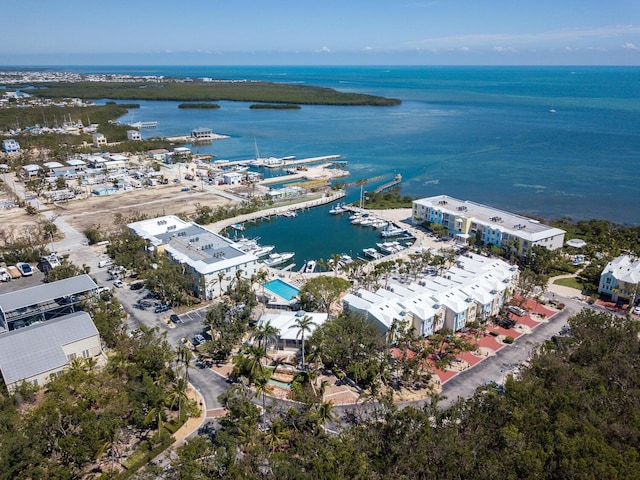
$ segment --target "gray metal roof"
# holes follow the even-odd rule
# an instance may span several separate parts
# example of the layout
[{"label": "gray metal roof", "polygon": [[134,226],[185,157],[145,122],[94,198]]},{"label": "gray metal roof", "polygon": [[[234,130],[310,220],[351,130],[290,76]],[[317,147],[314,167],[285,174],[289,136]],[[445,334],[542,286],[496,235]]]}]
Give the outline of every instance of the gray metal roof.
[{"label": "gray metal roof", "polygon": [[85,312],[77,312],[59,318],[13,331],[0,336],[0,369],[7,385],[66,365],[67,359],[62,346],[99,334],[90,316]]},{"label": "gray metal roof", "polygon": [[0,308],[4,313],[9,312],[34,305],[51,301],[58,298],[81,293],[98,288],[94,281],[87,274],[69,278],[16,291],[7,293],[0,295]]}]

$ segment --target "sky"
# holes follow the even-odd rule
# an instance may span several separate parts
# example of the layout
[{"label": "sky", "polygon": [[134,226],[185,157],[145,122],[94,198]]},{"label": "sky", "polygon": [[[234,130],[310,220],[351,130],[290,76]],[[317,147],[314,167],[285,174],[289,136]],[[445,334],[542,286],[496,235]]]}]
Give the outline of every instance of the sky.
[{"label": "sky", "polygon": [[88,1],[2,0],[3,25],[0,31],[0,65],[385,65],[640,65],[640,0],[365,0],[325,0],[312,2],[303,0],[94,0]]}]

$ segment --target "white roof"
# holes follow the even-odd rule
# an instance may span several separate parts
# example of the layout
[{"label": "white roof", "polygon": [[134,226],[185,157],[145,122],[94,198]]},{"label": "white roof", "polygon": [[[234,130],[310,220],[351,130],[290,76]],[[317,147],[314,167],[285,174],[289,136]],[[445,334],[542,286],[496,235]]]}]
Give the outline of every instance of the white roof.
[{"label": "white roof", "polygon": [[66,163],[71,166],[77,167],[78,166],[85,166],[86,164],[86,162],[82,160],[78,159],[69,159],[71,160],[67,160]]},{"label": "white roof", "polygon": [[580,239],[571,239],[567,241],[564,243],[568,246],[576,248],[582,248],[586,246],[586,242],[584,240]]},{"label": "white roof", "polygon": [[77,312],[65,316],[19,329],[0,336],[0,368],[6,384],[11,384],[26,378],[30,378],[49,371],[63,367],[68,361],[63,349],[64,346],[99,334],[90,316],[84,312]]},{"label": "white roof", "polygon": [[619,281],[634,284],[640,283],[640,258],[627,255],[623,255],[614,259],[608,263],[603,272],[603,274],[610,274]]},{"label": "white roof", "polygon": [[40,166],[35,164],[27,164],[29,165],[25,165],[21,168],[27,172],[32,172],[40,170]]},{"label": "white roof", "polygon": [[50,162],[45,162],[43,165],[48,168],[57,168],[62,167],[64,166],[60,163],[56,161],[52,161]]},{"label": "white roof", "polygon": [[305,332],[305,338],[309,338],[316,328],[323,324],[329,316],[325,313],[315,313],[303,312],[283,311],[278,313],[273,313],[263,314],[260,318],[258,324],[264,324],[270,321],[270,325],[279,330],[279,338],[283,340],[293,340],[300,339],[299,329],[295,325],[296,319],[306,316],[310,317],[313,323],[308,331]]}]

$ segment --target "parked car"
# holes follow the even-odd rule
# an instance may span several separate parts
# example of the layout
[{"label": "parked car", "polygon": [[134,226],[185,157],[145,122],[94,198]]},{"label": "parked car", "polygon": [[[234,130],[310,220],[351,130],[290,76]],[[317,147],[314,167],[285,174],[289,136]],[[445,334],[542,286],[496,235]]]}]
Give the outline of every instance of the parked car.
[{"label": "parked car", "polygon": [[139,290],[143,288],[144,288],[144,282],[142,281],[137,281],[130,284],[130,289],[133,290]]},{"label": "parked car", "polygon": [[113,265],[113,260],[109,259],[105,260],[102,260],[98,262],[98,267],[101,268],[102,268]]},{"label": "parked car", "polygon": [[632,313],[636,315],[640,315],[640,306],[637,306],[633,309]]},{"label": "parked car", "polygon": [[182,323],[182,322],[179,317],[179,316],[175,314],[171,314],[169,318],[174,323]]},{"label": "parked car", "polygon": [[526,314],[526,310],[520,307],[514,305],[510,305],[509,307],[508,305],[508,311],[509,311],[515,314],[515,315],[522,316]]},{"label": "parked car", "polygon": [[121,280],[117,280],[114,282],[114,286],[118,288],[122,288],[124,285],[124,284]]},{"label": "parked car", "polygon": [[16,266],[22,275],[23,276],[30,276],[33,274],[33,270],[29,264],[25,262],[21,262],[16,264]]},{"label": "parked car", "polygon": [[154,312],[157,313],[165,312],[165,311],[169,310],[169,306],[167,305],[162,304],[155,307]]},{"label": "parked car", "polygon": [[516,322],[514,320],[506,318],[502,319],[497,323],[503,328],[508,329],[509,329],[515,326],[516,324]]},{"label": "parked car", "polygon": [[194,345],[197,346],[206,342],[206,339],[200,334],[196,334],[194,337]]}]

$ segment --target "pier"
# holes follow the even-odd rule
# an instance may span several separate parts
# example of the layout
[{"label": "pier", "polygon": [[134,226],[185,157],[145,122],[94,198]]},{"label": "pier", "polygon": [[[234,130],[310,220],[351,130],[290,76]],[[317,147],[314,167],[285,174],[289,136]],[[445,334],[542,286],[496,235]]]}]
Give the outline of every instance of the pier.
[{"label": "pier", "polygon": [[140,129],[149,128],[154,128],[158,126],[158,122],[156,121],[147,121],[141,122],[143,121],[139,121],[128,125],[132,127]]},{"label": "pier", "polygon": [[374,193],[380,193],[401,183],[402,179],[402,175],[398,174],[394,177],[394,180],[385,184],[380,186],[374,190]]},{"label": "pier", "polygon": [[218,233],[234,224],[241,224],[248,221],[256,221],[260,219],[267,218],[289,211],[301,210],[327,204],[342,198],[347,194],[344,190],[340,190],[329,195],[325,195],[321,197],[297,203],[284,205],[234,217],[216,222],[206,227]]}]

